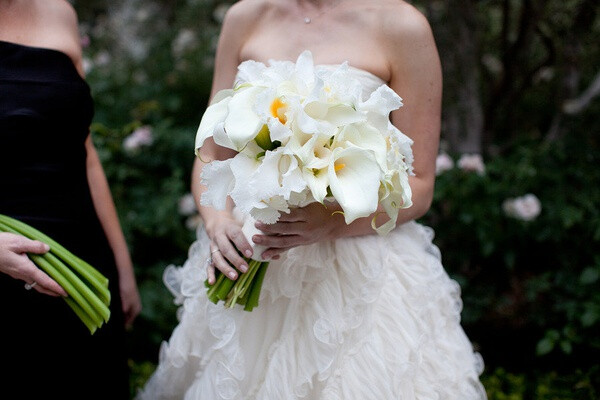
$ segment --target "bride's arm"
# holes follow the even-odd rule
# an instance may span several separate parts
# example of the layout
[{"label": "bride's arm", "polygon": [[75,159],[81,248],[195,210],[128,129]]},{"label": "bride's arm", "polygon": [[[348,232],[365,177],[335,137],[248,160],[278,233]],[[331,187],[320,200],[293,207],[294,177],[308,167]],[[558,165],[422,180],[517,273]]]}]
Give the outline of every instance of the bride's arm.
[{"label": "bride's arm", "polygon": [[[229,199],[226,210],[217,210],[211,207],[201,205],[201,197],[206,188],[201,182],[201,174],[206,163],[215,160],[223,160],[233,157],[236,153],[232,150],[216,145],[212,138],[207,138],[199,151],[199,157],[195,158],[192,171],[191,182],[191,188],[200,214],[203,220],[207,234],[211,240],[210,246],[215,266],[234,280],[238,275],[237,271],[228,264],[227,260],[244,273],[249,266],[239,254],[236,247],[247,256],[252,256],[252,248],[242,233],[240,224],[235,219],[232,214],[233,202]],[[228,89],[233,86],[238,66],[241,60],[239,54],[250,27],[247,12],[242,4],[238,3],[230,8],[225,17],[219,38],[215,59],[213,80],[210,98],[212,99],[217,92],[223,89]],[[209,265],[208,272],[208,279],[210,283],[214,283],[215,279],[214,269]]]},{"label": "bride's arm", "polygon": [[[412,191],[413,206],[399,211],[397,225],[423,216],[430,207],[433,195],[435,175],[435,162],[439,144],[442,88],[442,75],[439,57],[431,29],[425,17],[409,5],[404,7],[402,19],[392,14],[388,16],[389,20],[382,24],[387,27],[380,38],[384,50],[389,56],[389,68],[391,72],[390,87],[404,99],[404,106],[392,113],[392,122],[404,133],[413,138],[414,169],[415,175],[409,178]],[[257,227],[267,234],[252,237],[256,243],[270,248],[263,254],[266,259],[272,257],[292,247],[343,237],[376,234],[371,225],[374,215],[356,220],[349,225],[345,224],[343,216],[335,211],[341,211],[340,205],[335,204],[325,207],[319,203],[282,215],[278,223],[271,225],[258,223]],[[377,217],[377,225],[381,225],[389,219],[381,208]]]}]

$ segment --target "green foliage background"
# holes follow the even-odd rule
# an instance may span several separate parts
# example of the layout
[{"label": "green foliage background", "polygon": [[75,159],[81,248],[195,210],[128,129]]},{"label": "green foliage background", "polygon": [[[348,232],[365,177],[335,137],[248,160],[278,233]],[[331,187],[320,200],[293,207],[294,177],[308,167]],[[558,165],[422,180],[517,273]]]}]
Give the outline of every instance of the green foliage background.
[{"label": "green foliage background", "polygon": [[[592,83],[600,65],[597,44],[600,31],[598,6],[588,1],[480,1],[414,2],[430,17],[444,62],[460,50],[448,32],[469,28],[473,42],[471,68],[478,78],[473,98],[481,108],[484,121],[478,141],[486,167],[483,176],[455,167],[438,175],[433,206],[421,222],[434,227],[446,270],[460,283],[463,291],[463,326],[486,362],[483,380],[491,399],[599,399],[600,319],[600,189],[599,98],[592,99],[579,113],[564,113],[564,102],[578,96]],[[181,265],[195,236],[189,225],[195,216],[180,210],[179,201],[189,190],[195,132],[208,100],[216,41],[222,16],[229,3],[215,0],[109,2],[96,0],[72,2],[79,13],[88,78],[97,105],[92,134],[107,174],[133,258],[143,301],[143,311],[129,335],[131,348],[132,394],[154,369],[161,341],[166,340],[177,321],[173,298],[162,282],[162,271],[170,264]],[[508,217],[501,208],[505,199],[533,193],[541,200],[541,214],[530,222]],[[463,81],[447,63],[445,79],[444,109],[454,111]],[[151,128],[153,142],[130,150],[123,144],[140,127]],[[442,148],[457,162],[463,151],[457,146],[449,123],[444,124]],[[451,7],[460,7],[471,20],[451,20]]]}]

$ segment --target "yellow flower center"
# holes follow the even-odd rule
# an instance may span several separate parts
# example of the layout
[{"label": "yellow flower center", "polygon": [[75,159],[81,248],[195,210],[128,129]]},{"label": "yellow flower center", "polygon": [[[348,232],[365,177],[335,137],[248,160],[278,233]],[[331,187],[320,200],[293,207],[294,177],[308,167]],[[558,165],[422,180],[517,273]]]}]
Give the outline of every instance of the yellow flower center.
[{"label": "yellow flower center", "polygon": [[337,163],[335,164],[334,165],[334,171],[337,172],[338,172],[344,168],[345,168],[346,165],[343,163]]},{"label": "yellow flower center", "polygon": [[275,98],[271,104],[270,108],[270,112],[271,114],[274,118],[278,118],[281,123],[284,124],[286,123],[287,119],[285,115],[286,103],[282,102],[280,98]]}]

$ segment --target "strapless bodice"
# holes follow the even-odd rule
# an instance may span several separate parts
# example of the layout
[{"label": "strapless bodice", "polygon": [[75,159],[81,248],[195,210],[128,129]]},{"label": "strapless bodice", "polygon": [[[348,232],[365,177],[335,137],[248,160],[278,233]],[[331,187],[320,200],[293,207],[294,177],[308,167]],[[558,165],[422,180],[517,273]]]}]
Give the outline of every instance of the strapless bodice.
[{"label": "strapless bodice", "polygon": [[[370,94],[382,85],[387,83],[385,81],[376,75],[366,70],[350,66],[348,66],[348,70],[355,79],[361,84],[363,91],[363,99],[368,98]],[[322,64],[314,66],[318,74],[319,70],[332,71],[341,66],[339,65],[331,64]]]},{"label": "strapless bodice", "polygon": [[[363,99],[367,99],[373,91],[382,85],[387,83],[385,81],[376,75],[366,70],[351,66],[347,66],[350,75],[359,82],[362,88],[362,93]],[[322,72],[332,72],[343,65],[341,64],[319,64],[314,66],[316,75],[318,75]],[[239,73],[236,77],[236,82],[240,82],[243,81]]]}]

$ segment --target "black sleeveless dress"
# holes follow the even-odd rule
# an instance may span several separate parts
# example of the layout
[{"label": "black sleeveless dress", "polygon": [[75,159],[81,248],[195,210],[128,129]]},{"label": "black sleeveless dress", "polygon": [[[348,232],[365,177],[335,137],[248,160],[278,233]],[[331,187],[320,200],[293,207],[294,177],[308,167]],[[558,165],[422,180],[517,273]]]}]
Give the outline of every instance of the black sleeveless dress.
[{"label": "black sleeveless dress", "polygon": [[108,278],[112,296],[110,320],[92,335],[63,300],[24,289],[24,282],[0,273],[0,361],[3,371],[0,375],[0,391],[5,394],[13,392],[18,399],[50,398],[63,399],[128,399],[129,394],[126,340],[114,258],[94,209],[86,174],[86,154],[85,143],[94,111],[90,88],[77,72],[70,58],[60,51],[0,41],[0,213],[19,219],[39,229],[94,266]]}]

